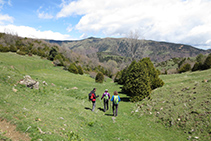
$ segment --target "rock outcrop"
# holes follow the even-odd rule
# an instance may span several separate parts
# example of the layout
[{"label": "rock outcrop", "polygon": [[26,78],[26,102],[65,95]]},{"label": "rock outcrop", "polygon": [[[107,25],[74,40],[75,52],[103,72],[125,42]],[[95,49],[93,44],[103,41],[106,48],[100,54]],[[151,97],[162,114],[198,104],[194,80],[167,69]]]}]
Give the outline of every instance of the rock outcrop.
[{"label": "rock outcrop", "polygon": [[30,88],[33,89],[33,88],[38,89],[39,89],[39,82],[34,80],[28,75],[24,76],[24,79],[20,80],[19,83],[20,84],[25,85]]}]

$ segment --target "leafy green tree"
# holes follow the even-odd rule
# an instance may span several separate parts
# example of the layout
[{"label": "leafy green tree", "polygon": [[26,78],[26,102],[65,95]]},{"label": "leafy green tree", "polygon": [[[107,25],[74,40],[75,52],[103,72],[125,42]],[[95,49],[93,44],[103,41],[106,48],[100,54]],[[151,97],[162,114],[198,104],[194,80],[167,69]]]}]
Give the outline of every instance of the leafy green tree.
[{"label": "leafy green tree", "polygon": [[78,73],[81,75],[85,74],[84,73],[82,68],[79,64],[77,68],[78,68]]},{"label": "leafy green tree", "polygon": [[52,47],[49,53],[48,58],[49,60],[53,61],[55,56],[58,54],[57,48],[53,47]]},{"label": "leafy green tree", "polygon": [[10,45],[10,51],[12,52],[16,52],[17,50],[17,49],[14,45]]},{"label": "leafy green tree", "polygon": [[211,67],[211,55],[210,53],[204,62],[203,67],[203,69],[210,69]]},{"label": "leafy green tree", "polygon": [[62,54],[57,54],[54,58],[54,64],[56,64],[58,66],[63,66],[64,65],[63,60]]},{"label": "leafy green tree", "polygon": [[69,72],[73,73],[78,74],[78,70],[75,64],[73,63],[71,63],[68,69]]},{"label": "leafy green tree", "polygon": [[95,78],[95,82],[99,83],[103,83],[104,79],[104,76],[102,72],[98,72]]},{"label": "leafy green tree", "polygon": [[202,63],[203,61],[204,55],[203,54],[199,54],[196,58],[196,60],[198,63]]},{"label": "leafy green tree", "polygon": [[179,69],[186,60],[186,58],[182,59],[178,64],[178,67]]}]

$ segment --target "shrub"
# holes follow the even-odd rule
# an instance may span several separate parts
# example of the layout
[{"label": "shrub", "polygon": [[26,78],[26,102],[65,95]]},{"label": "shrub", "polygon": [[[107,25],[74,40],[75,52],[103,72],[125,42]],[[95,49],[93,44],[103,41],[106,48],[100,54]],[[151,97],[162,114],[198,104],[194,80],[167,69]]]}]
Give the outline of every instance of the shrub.
[{"label": "shrub", "polygon": [[160,71],[156,70],[154,66],[149,58],[144,58],[138,62],[134,61],[131,64],[127,69],[124,74],[122,72],[122,76],[121,79],[123,80],[124,84],[122,90],[127,93],[128,93],[129,96],[131,96],[131,101],[139,101],[145,98],[146,97],[150,96],[151,90],[164,85],[164,82],[158,77],[160,73]]},{"label": "shrub", "polygon": [[70,64],[70,65],[68,69],[69,72],[73,73],[78,74],[78,70],[74,63]]},{"label": "shrub", "polygon": [[196,62],[193,67],[192,70],[193,71],[202,70],[203,68],[203,67],[202,63],[198,62]]},{"label": "shrub", "polygon": [[131,96],[131,101],[139,101],[150,95],[151,91],[150,83],[150,79],[148,75],[147,70],[146,64],[145,64],[142,62],[137,62],[139,63],[135,63],[133,66],[129,66],[131,67],[125,81],[125,85],[124,83],[122,90],[128,93],[129,96]]},{"label": "shrub", "polygon": [[78,73],[81,75],[85,74],[84,73],[82,67],[80,65],[76,68],[78,68]]},{"label": "shrub", "polygon": [[26,55],[26,53],[22,51],[18,51],[17,54],[22,55]]},{"label": "shrub", "polygon": [[1,44],[0,47],[0,52],[9,52],[10,51],[9,47],[3,47]]},{"label": "shrub", "polygon": [[141,60],[139,61],[142,62],[145,64],[146,64],[147,71],[150,81],[150,85],[151,89],[155,89],[159,87],[161,87],[165,84],[164,83],[159,77],[160,73],[161,74],[159,70],[155,69],[155,68],[153,64],[150,59],[151,58],[144,58]]},{"label": "shrub", "polygon": [[191,65],[187,63],[181,67],[178,71],[180,72],[178,73],[186,72],[191,70]]},{"label": "shrub", "polygon": [[104,79],[104,76],[102,72],[98,72],[95,79],[95,82],[99,83],[103,83]]},{"label": "shrub", "polygon": [[204,62],[203,67],[203,69],[210,69],[211,67],[211,55],[210,53]]},{"label": "shrub", "polygon": [[17,49],[14,45],[10,45],[10,51],[12,52],[16,52],[17,50]]},{"label": "shrub", "polygon": [[64,65],[62,56],[63,55],[59,54],[55,56],[54,59],[54,64],[56,64],[58,66],[63,66]]}]

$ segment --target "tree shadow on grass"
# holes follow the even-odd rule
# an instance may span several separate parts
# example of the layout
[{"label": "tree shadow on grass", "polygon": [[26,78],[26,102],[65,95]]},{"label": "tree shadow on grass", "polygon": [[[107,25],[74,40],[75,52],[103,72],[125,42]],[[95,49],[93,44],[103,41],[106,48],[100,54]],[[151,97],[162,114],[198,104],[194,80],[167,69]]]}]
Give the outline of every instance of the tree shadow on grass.
[{"label": "tree shadow on grass", "polygon": [[87,110],[93,110],[91,108],[87,107],[84,108]]},{"label": "tree shadow on grass", "polygon": [[127,97],[120,97],[121,101],[126,102],[130,102],[130,97],[128,96],[129,95],[123,92],[118,92],[119,94],[123,94]]},{"label": "tree shadow on grass", "polygon": [[128,102],[130,102],[130,98],[126,97],[121,97],[121,101]]}]

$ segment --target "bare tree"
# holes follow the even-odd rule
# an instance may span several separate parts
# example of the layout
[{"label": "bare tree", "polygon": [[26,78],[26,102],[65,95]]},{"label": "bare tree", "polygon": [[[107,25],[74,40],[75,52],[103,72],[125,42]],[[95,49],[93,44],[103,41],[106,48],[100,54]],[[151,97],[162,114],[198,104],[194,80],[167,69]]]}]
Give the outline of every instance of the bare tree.
[{"label": "bare tree", "polygon": [[140,34],[139,30],[133,30],[135,31],[130,31],[127,37],[126,36],[126,41],[128,45],[128,48],[130,52],[132,59],[133,60],[135,60],[135,58],[137,59],[141,59],[142,57],[146,57],[148,56],[147,52],[148,50],[148,46],[143,46],[144,44],[144,39],[143,35]]},{"label": "bare tree", "polygon": [[130,51],[132,58],[133,61],[135,58],[136,52],[140,45],[139,36],[140,36],[138,31],[136,29],[134,32],[132,31],[131,30],[126,39],[128,44],[128,47]]}]

